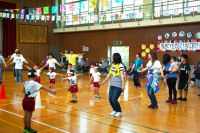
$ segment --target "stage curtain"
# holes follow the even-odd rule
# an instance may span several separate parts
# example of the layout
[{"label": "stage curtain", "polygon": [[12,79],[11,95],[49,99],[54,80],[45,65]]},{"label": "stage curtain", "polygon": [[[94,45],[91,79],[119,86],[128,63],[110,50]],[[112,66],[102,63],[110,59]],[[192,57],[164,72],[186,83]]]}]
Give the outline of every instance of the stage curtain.
[{"label": "stage curtain", "polygon": [[[5,57],[7,57],[7,56],[12,54],[12,52],[13,54],[16,48],[16,21],[15,19],[9,20],[11,19],[3,19],[3,46],[2,51],[3,51],[2,55]],[[16,8],[16,4],[12,3],[4,2],[0,1],[0,9],[14,9]]]}]

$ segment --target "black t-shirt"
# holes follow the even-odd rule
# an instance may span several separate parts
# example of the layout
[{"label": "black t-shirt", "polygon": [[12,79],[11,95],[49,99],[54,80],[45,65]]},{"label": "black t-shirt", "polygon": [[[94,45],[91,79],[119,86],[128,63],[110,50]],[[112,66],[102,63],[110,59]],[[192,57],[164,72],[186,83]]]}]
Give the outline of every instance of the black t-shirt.
[{"label": "black t-shirt", "polygon": [[188,71],[192,70],[190,69],[190,65],[187,63],[183,64],[182,62],[180,65],[180,76],[179,74],[180,79],[184,80],[188,80],[188,75],[189,77],[188,72]]}]

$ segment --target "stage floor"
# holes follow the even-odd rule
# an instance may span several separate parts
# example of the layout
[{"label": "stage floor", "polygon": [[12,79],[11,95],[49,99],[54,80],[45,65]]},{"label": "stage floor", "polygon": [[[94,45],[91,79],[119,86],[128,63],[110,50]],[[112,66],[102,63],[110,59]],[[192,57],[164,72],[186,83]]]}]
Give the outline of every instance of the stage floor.
[{"label": "stage floor", "polygon": [[[142,133],[163,133],[167,132],[176,133],[200,133],[200,97],[196,96],[195,85],[190,85],[189,93],[187,102],[178,101],[178,105],[173,105],[165,102],[168,97],[168,89],[165,81],[160,81],[160,86],[161,90],[156,94],[158,102],[159,108],[155,110],[149,109],[147,107],[150,103],[146,90],[144,89],[145,79],[141,79],[142,89],[134,88],[132,78],[128,78],[124,95],[119,98],[124,116],[119,118],[115,118],[108,115],[112,110],[108,100],[109,83],[107,83],[103,86],[100,87],[101,100],[96,100],[93,98],[94,94],[90,86],[88,73],[78,78],[78,84],[79,92],[77,93],[78,97],[78,103],[70,103],[71,95],[68,90],[69,86],[68,81],[62,81],[60,76],[57,76],[56,80],[55,89],[58,93],[54,96],[50,95],[42,90],[41,91],[41,101],[43,108],[36,109],[33,115],[32,124],[32,128],[37,129],[39,133],[57,133],[61,132],[82,133],[133,133],[137,132]],[[23,117],[24,113],[22,107],[23,92],[22,94],[23,84],[15,84],[15,81],[13,77],[13,72],[9,71],[5,71],[3,74],[3,83],[5,84],[5,88],[7,99],[0,99],[0,133],[23,133]],[[41,85],[48,86],[49,81],[44,72],[41,77]],[[27,78],[27,72],[23,70],[23,76],[26,82]],[[105,75],[101,78],[104,79]]]}]

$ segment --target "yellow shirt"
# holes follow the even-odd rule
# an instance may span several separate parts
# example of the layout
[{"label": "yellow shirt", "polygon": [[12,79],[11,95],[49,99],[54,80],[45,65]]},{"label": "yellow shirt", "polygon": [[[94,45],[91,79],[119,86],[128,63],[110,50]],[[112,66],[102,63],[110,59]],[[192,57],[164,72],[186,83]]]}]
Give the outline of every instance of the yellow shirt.
[{"label": "yellow shirt", "polygon": [[68,59],[69,63],[73,65],[73,66],[76,65],[76,58],[80,55],[76,54],[72,54],[74,55],[69,54],[65,54],[65,55]]}]

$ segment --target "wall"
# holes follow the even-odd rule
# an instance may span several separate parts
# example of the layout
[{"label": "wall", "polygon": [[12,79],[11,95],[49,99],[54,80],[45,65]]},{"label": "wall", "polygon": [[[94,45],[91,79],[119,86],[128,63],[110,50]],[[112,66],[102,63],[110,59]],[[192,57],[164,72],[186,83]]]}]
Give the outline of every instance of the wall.
[{"label": "wall", "polygon": [[[17,31],[16,29],[17,34],[17,38],[16,36],[17,42],[17,48],[20,49],[20,50],[24,56],[25,57],[30,59],[34,62],[38,64],[41,63],[42,59],[44,58],[47,53],[49,53],[49,46],[53,46],[53,45],[58,43],[58,36],[54,34],[53,33],[52,24],[38,23],[36,23],[32,22],[31,24],[34,25],[43,25],[48,26],[48,43],[44,44],[38,44],[24,43],[20,43],[19,40],[19,24],[29,24],[31,23],[27,22],[26,23],[22,22],[19,22],[17,19],[17,25],[16,23]],[[55,0],[19,0],[0,0],[1,1],[9,2],[14,3],[15,3],[17,8],[20,9],[24,8],[22,7],[34,8],[39,7],[50,6],[54,5],[55,1]]]},{"label": "wall", "polygon": [[[159,26],[155,27],[146,27],[142,28],[126,29],[117,30],[97,31],[84,32],[70,33],[60,33],[60,44],[59,42],[60,49],[64,49],[76,51],[81,51],[83,45],[88,46],[89,46],[89,52],[86,52],[87,56],[88,56],[90,61],[94,62],[98,61],[101,57],[107,57],[107,46],[112,46],[114,40],[121,40],[123,44],[123,46],[130,46],[130,62],[131,62],[135,59],[135,55],[139,50],[139,45],[143,42],[147,42],[145,43],[150,44],[152,42],[156,43],[158,35],[163,35],[168,32],[169,33],[175,32],[173,31],[180,32],[182,29],[185,33],[192,30],[193,34],[193,39],[195,39],[195,33],[200,31],[200,24],[196,23],[196,24],[173,25],[164,26],[160,27]],[[194,52],[193,53],[189,52],[188,51],[189,58],[189,62],[192,64],[196,64],[200,57],[200,53]],[[163,53],[158,53],[159,58],[161,61]],[[170,54],[175,55],[177,56],[178,52]],[[187,39],[185,36],[184,38],[180,38],[182,39]],[[169,39],[174,39],[170,37]]]}]

